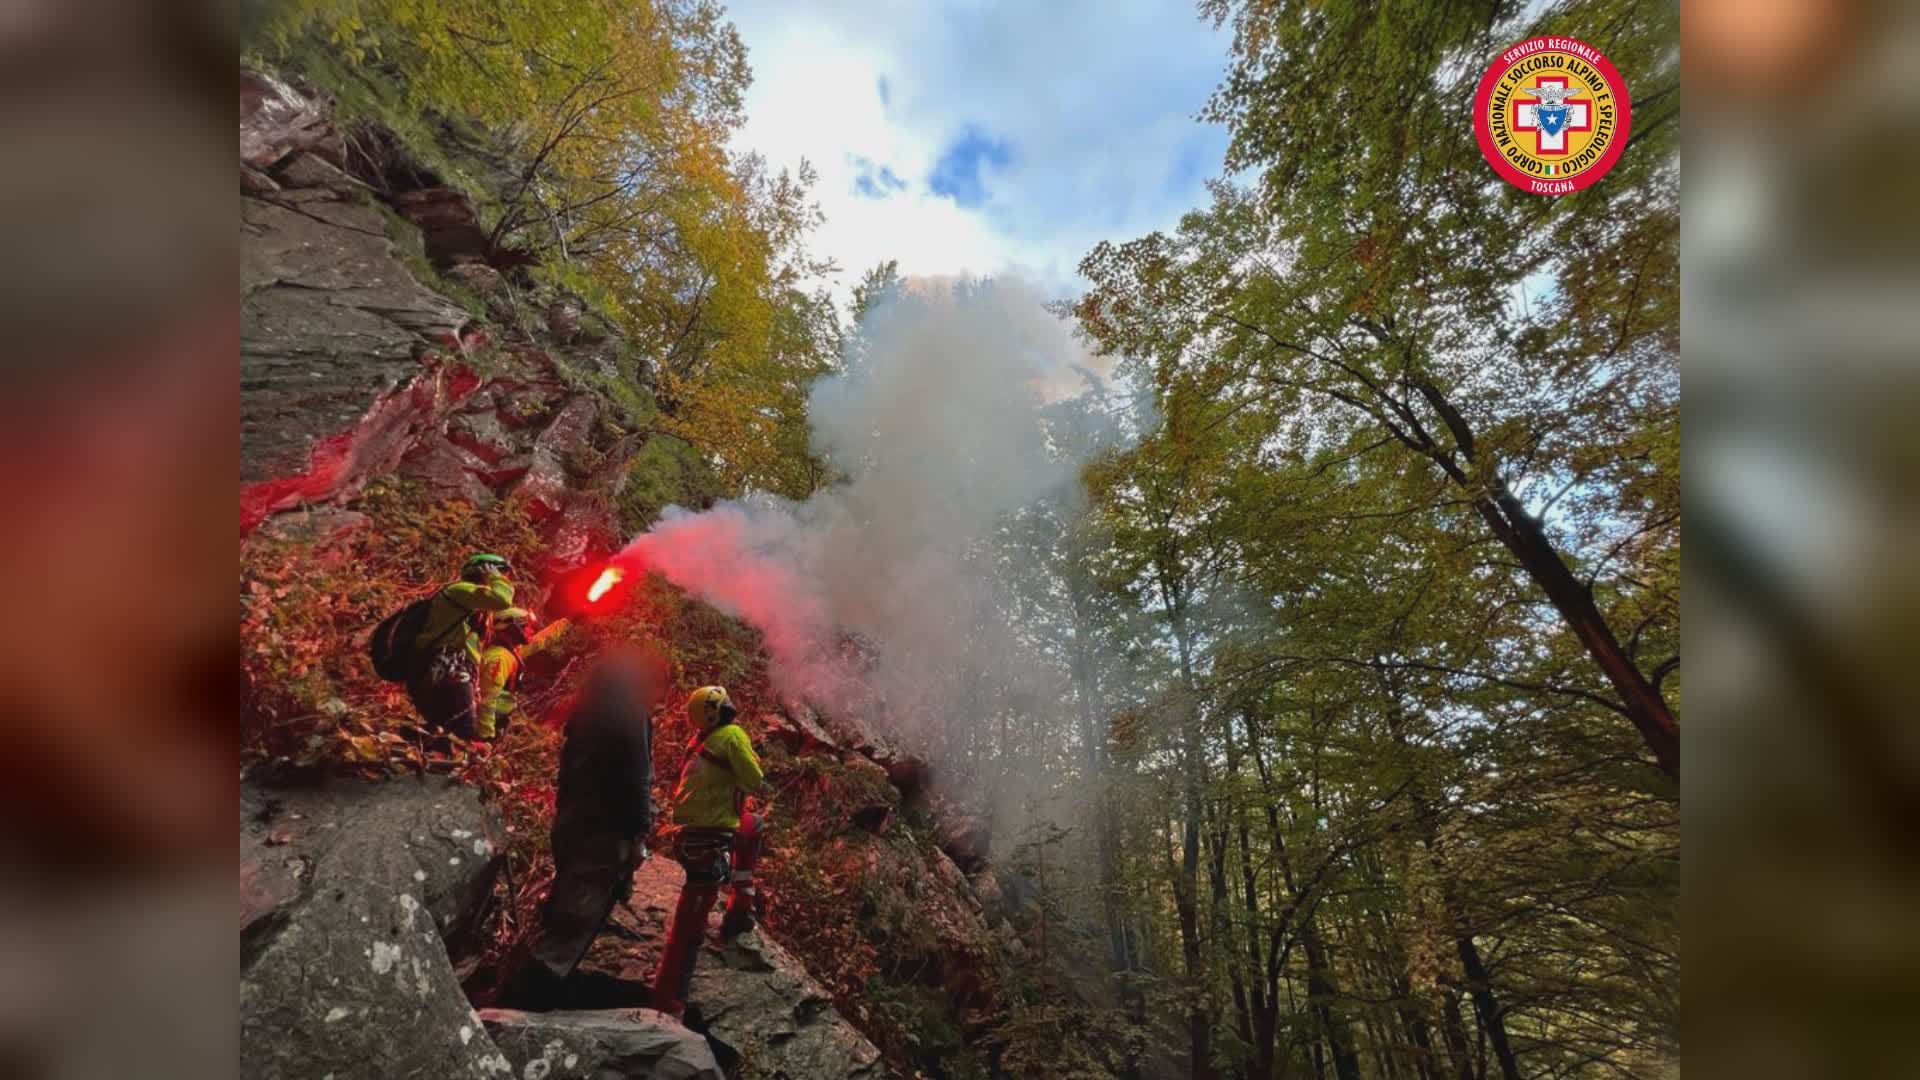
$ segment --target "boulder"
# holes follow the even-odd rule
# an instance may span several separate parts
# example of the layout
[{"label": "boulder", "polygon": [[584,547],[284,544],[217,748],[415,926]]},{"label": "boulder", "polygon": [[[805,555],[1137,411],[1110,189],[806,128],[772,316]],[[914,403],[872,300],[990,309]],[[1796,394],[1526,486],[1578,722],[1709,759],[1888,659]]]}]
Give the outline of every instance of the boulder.
[{"label": "boulder", "polygon": [[455,978],[447,943],[470,945],[500,865],[506,836],[500,818],[473,789],[444,780],[408,779],[375,782],[335,782],[275,789],[243,780],[240,801],[240,1074],[250,1077],[391,1076],[503,1076],[512,1068],[486,1034]]},{"label": "boulder", "polygon": [[1005,921],[1005,898],[996,872],[990,865],[980,869],[969,878],[973,893],[983,912],[995,926]]},{"label": "boulder", "polygon": [[606,487],[589,484],[586,496],[572,499],[558,517],[549,521],[544,531],[547,541],[544,554],[548,566],[557,570],[577,568],[596,554],[618,547],[623,532],[611,508],[611,500],[593,497],[598,493],[608,491]]},{"label": "boulder", "polygon": [[240,189],[243,195],[259,196],[281,191],[279,183],[264,172],[243,164],[240,167]]},{"label": "boulder", "polygon": [[935,831],[935,844],[965,872],[974,873],[986,866],[990,855],[991,837],[990,827],[984,819],[973,814],[949,809],[938,815]]},{"label": "boulder", "polygon": [[923,758],[903,752],[898,752],[875,761],[884,770],[890,783],[906,798],[912,799],[924,790],[931,776],[931,767]]},{"label": "boulder", "polygon": [[1034,923],[1041,894],[1037,884],[1032,878],[1012,868],[1000,867],[969,871],[969,879],[981,903],[985,916],[992,925],[1010,924],[1017,927],[1028,927]]},{"label": "boulder", "polygon": [[[421,433],[435,424],[443,413],[459,373],[437,365],[421,371],[402,387],[377,397],[356,423],[346,429],[324,437],[308,428],[289,424],[289,430],[316,438],[307,448],[304,465],[289,474],[245,484],[240,492],[241,530],[244,535],[271,514],[307,502],[336,500],[355,494],[369,478],[396,470],[404,454],[417,444]],[[246,469],[247,422],[243,406],[243,476]]]},{"label": "boulder", "polygon": [[506,1009],[485,1009],[479,1013],[493,1041],[512,1064],[515,1075],[550,1080],[614,1080],[619,1077],[640,1080],[725,1080],[708,1041],[663,1013],[645,1008],[535,1013]]},{"label": "boulder", "polygon": [[430,187],[397,193],[392,199],[395,210],[425,232],[471,225],[477,223],[477,215],[470,200],[462,193],[449,187]]},{"label": "boulder", "polygon": [[[487,408],[475,410],[471,401],[468,409],[450,422],[447,432],[448,439],[479,457],[489,465],[496,466],[518,451],[522,440],[509,430],[489,402]],[[493,396],[483,392],[474,398],[489,398]]]},{"label": "boulder", "polygon": [[545,520],[559,514],[568,504],[575,486],[569,478],[567,460],[591,448],[592,434],[600,411],[595,398],[582,394],[571,397],[535,439],[527,468],[514,490],[526,499],[529,512],[537,520]]},{"label": "boulder", "polygon": [[487,506],[494,501],[494,492],[487,480],[487,474],[494,469],[492,465],[465,447],[449,439],[435,438],[415,445],[401,464],[401,475],[418,481],[428,490],[444,498],[465,500],[476,506]]},{"label": "boulder", "polygon": [[[690,1026],[703,1031],[723,1058],[742,1063],[744,1074],[827,1080],[878,1078],[884,1074],[879,1051],[838,1014],[824,988],[807,973],[800,961],[756,929],[723,943],[709,938],[699,958],[688,1000]],[[636,872],[631,902],[617,908],[609,929],[600,935],[579,969],[585,976],[637,987],[650,985],[670,917],[685,879],[683,870],[669,858],[652,858]]]},{"label": "boulder", "polygon": [[557,300],[548,306],[545,315],[548,331],[560,342],[571,342],[579,335],[581,328],[581,310],[579,305],[569,300]]},{"label": "boulder", "polygon": [[882,834],[887,831],[900,801],[899,795],[890,784],[886,770],[875,762],[856,754],[848,754],[842,763],[848,777],[860,779],[849,793],[849,822],[856,827],[875,834]]},{"label": "boulder", "polygon": [[781,744],[792,754],[828,753],[838,755],[842,748],[820,724],[812,711],[804,706],[789,706],[780,711],[761,714],[754,725],[769,738]]},{"label": "boulder", "polygon": [[299,152],[287,159],[275,171],[279,186],[285,189],[320,189],[345,194],[364,189],[364,185],[334,164],[314,152]]},{"label": "boulder", "polygon": [[446,270],[447,275],[463,284],[481,299],[495,299],[505,294],[505,279],[498,271],[483,262],[464,260],[455,263]]},{"label": "boulder", "polygon": [[983,912],[981,899],[972,885],[952,859],[943,852],[935,849],[930,859],[936,877],[948,895],[964,903],[976,914]]},{"label": "boulder", "polygon": [[852,708],[824,715],[815,714],[819,725],[831,734],[834,742],[838,745],[855,750],[876,761],[883,763],[903,755],[903,751],[875,725],[869,722],[867,714],[879,715],[884,713],[884,704],[875,697],[862,708]]},{"label": "boulder", "polygon": [[355,511],[325,507],[278,515],[263,532],[278,539],[298,541],[311,544],[355,533],[367,527],[372,521],[367,515]]},{"label": "boulder", "polygon": [[446,187],[429,187],[399,193],[392,198],[395,210],[422,230],[426,255],[437,265],[446,266],[462,261],[485,261],[490,252],[490,238],[481,225],[471,200],[462,192]]},{"label": "boulder", "polygon": [[262,170],[269,169],[297,151],[312,151],[338,165],[344,158],[344,141],[331,122],[325,104],[300,92],[288,83],[267,73],[241,68],[239,86],[239,155],[242,165]]}]

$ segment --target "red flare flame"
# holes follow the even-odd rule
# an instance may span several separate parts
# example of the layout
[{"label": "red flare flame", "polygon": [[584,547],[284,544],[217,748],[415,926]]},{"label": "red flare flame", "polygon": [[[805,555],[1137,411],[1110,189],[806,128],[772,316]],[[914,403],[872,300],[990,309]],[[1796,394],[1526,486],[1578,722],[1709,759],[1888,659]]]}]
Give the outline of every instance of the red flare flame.
[{"label": "red flare flame", "polygon": [[620,582],[624,576],[624,572],[620,568],[613,566],[608,566],[600,574],[588,590],[586,595],[588,603],[597,603],[612,587]]}]

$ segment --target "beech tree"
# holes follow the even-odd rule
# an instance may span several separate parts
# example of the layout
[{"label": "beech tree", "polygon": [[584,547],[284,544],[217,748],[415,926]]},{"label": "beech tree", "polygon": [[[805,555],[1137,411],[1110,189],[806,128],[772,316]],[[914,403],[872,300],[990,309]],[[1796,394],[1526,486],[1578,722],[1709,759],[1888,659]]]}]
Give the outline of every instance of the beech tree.
[{"label": "beech tree", "polygon": [[[1537,589],[1603,681],[1565,680],[1551,685],[1614,711],[1635,727],[1662,771],[1678,782],[1677,668],[1677,487],[1659,479],[1678,464],[1677,172],[1664,108],[1674,108],[1671,7],[1626,1],[1558,5],[1524,26],[1520,4],[1205,3],[1203,11],[1234,26],[1234,63],[1208,112],[1233,131],[1228,168],[1256,173],[1249,185],[1214,184],[1212,206],[1189,215],[1174,232],[1095,248],[1080,269],[1094,284],[1077,309],[1086,328],[1110,352],[1150,359],[1152,378],[1240,401],[1275,400],[1288,406],[1274,434],[1329,446],[1361,433],[1365,455],[1393,455],[1432,480],[1410,498],[1453,511],[1458,524],[1493,536]],[[1469,110],[1483,61],[1511,39],[1607,27],[1600,45],[1622,65],[1644,103],[1625,154],[1610,175],[1576,195],[1550,200],[1512,190],[1485,170],[1474,144]]]},{"label": "beech tree", "polygon": [[[1230,128],[1229,175],[1172,231],[1096,246],[1080,267],[1092,286],[1073,308],[1084,331],[1154,403],[1163,419],[1147,440],[1089,473],[1099,513],[1114,525],[1113,589],[1160,629],[1143,640],[1165,657],[1158,688],[1111,706],[1147,749],[1134,762],[1165,794],[1157,826],[1126,833],[1147,968],[1162,975],[1166,1038],[1182,1043],[1193,1075],[1456,1078],[1656,1074],[1677,1055],[1679,393],[1675,24],[1671,6],[1619,0],[1537,5],[1209,0],[1202,13],[1234,29],[1233,62],[1207,113]],[[1469,107],[1484,63],[1510,42],[1550,32],[1586,38],[1613,57],[1634,90],[1633,138],[1612,174],[1576,195],[1547,200],[1511,189],[1482,164]]]}]

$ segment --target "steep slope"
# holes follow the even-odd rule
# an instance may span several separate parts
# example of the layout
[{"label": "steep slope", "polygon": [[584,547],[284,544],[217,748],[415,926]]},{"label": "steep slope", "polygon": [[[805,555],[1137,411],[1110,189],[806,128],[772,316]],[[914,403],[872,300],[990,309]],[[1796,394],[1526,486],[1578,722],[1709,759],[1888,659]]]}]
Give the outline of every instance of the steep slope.
[{"label": "steep slope", "polygon": [[[395,688],[365,671],[363,635],[375,620],[475,545],[513,553],[525,603],[557,606],[564,575],[614,546],[637,512],[704,497],[698,464],[647,439],[645,365],[578,302],[466,257],[456,234],[472,212],[461,194],[433,186],[382,198],[350,171],[322,99],[269,75],[245,72],[242,93],[242,255],[241,456],[243,755],[252,769],[242,821],[246,1036],[260,1075],[502,1074],[695,1076],[710,1068],[677,1026],[641,1007],[680,871],[658,856],[638,872],[634,896],[584,967],[593,1009],[547,1014],[470,1010],[457,979],[485,1000],[494,964],[511,951],[550,871],[543,849],[558,734],[536,724],[515,725],[491,758],[431,745]],[[861,719],[764,714],[747,721],[767,753],[774,831],[764,872],[774,908],[765,931],[706,953],[691,997],[695,1019],[725,1066],[752,1075],[863,1077],[889,1072],[974,1075],[983,1059],[973,1043],[996,1022],[996,957],[1018,940],[935,841],[968,832],[938,826],[926,792],[927,768]],[[759,699],[766,662],[751,631],[653,583],[619,617],[599,620],[528,681],[527,712],[536,717],[567,694],[579,665],[600,643],[639,639],[666,646],[687,684],[722,680]],[[417,800],[411,778],[290,790],[267,783],[297,761],[297,776],[444,772],[462,783],[425,789],[462,805],[462,822],[417,830],[380,810]],[[428,845],[487,836],[488,854],[438,867],[407,838],[417,831]],[[423,903],[400,978],[380,923],[411,914]],[[663,716],[657,733],[662,800],[687,733]],[[458,910],[413,895],[416,872],[433,879],[458,872]],[[983,853],[948,843],[978,870]]]}]

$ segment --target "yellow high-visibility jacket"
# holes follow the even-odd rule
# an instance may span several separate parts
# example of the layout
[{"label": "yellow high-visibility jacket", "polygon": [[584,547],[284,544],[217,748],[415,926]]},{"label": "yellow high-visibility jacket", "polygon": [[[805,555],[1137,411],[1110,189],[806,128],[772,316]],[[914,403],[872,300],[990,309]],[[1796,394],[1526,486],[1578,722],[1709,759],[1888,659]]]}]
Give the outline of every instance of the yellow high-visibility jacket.
[{"label": "yellow high-visibility jacket", "polygon": [[514,696],[515,678],[525,658],[551,647],[571,626],[570,620],[562,619],[541,630],[526,644],[516,649],[501,645],[488,646],[481,654],[478,672],[478,709],[476,715],[476,732],[480,738],[492,738],[501,719],[509,718],[518,706]]},{"label": "yellow high-visibility jacket", "polygon": [[738,830],[746,794],[760,790],[764,782],[763,770],[746,732],[737,723],[727,723],[713,729],[701,740],[695,753],[690,754],[674,794],[674,823],[684,826]]},{"label": "yellow high-visibility jacket", "polygon": [[480,639],[470,626],[463,625],[473,611],[499,612],[512,606],[514,591],[510,581],[494,574],[485,584],[457,581],[445,586],[434,596],[423,628],[415,644],[422,649],[439,649],[462,643],[476,664],[480,659]]}]

